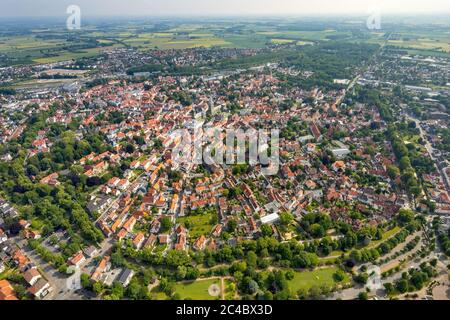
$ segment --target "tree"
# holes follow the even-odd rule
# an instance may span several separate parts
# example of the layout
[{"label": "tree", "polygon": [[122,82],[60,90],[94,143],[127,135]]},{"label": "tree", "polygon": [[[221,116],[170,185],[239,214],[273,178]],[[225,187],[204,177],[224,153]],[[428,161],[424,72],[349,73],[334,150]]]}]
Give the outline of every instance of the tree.
[{"label": "tree", "polygon": [[297,292],[298,299],[303,300],[307,299],[308,295],[308,290],[304,288],[300,288]]},{"label": "tree", "polygon": [[132,153],[135,151],[135,147],[131,144],[128,144],[125,146],[125,150],[126,152],[131,154]]},{"label": "tree", "polygon": [[237,226],[237,222],[234,220],[232,219],[228,221],[227,226],[227,230],[230,232],[234,232],[236,230]]},{"label": "tree", "polygon": [[287,280],[293,280],[295,276],[295,274],[293,270],[288,270],[285,275]]},{"label": "tree", "polygon": [[161,217],[160,224],[161,222],[160,232],[164,233],[170,230],[171,229],[173,224],[172,223],[171,219],[168,217],[163,217],[162,219]]},{"label": "tree", "polygon": [[291,224],[294,219],[294,218],[291,213],[286,212],[284,212],[280,214],[280,224],[285,227],[286,227]]},{"label": "tree", "polygon": [[389,165],[387,168],[387,173],[389,177],[393,180],[400,176],[400,172],[399,168],[393,165]]},{"label": "tree", "polygon": [[264,237],[272,236],[273,232],[273,231],[270,225],[266,224],[262,224],[264,225],[261,225],[261,232]]},{"label": "tree", "polygon": [[256,268],[258,260],[258,258],[255,252],[251,251],[250,250],[247,254],[246,260],[248,267],[252,268]]},{"label": "tree", "polygon": [[173,267],[184,266],[185,266],[191,263],[191,259],[188,254],[184,251],[170,250],[167,254],[165,258],[166,264]]},{"label": "tree", "polygon": [[333,277],[334,281],[338,282],[342,282],[345,278],[345,272],[342,270],[340,269],[336,271],[333,275]]},{"label": "tree", "polygon": [[85,289],[89,289],[91,286],[90,278],[88,274],[84,274],[84,273],[80,275],[81,286]]},{"label": "tree", "polygon": [[407,209],[400,209],[398,214],[397,216],[397,220],[402,226],[412,222],[414,219],[414,214],[411,210]]},{"label": "tree", "polygon": [[355,282],[363,285],[367,283],[368,279],[368,274],[364,272],[359,274],[354,277]]},{"label": "tree", "polygon": [[118,298],[118,300],[122,299],[122,298],[124,294],[124,288],[122,284],[118,282],[114,282],[112,287],[112,291],[111,291],[114,296]]},{"label": "tree", "polygon": [[177,267],[176,276],[177,280],[180,280],[178,281],[185,279],[187,272],[187,268],[184,266],[179,266]]},{"label": "tree", "polygon": [[400,279],[396,284],[396,288],[399,292],[403,293],[407,292],[409,288],[408,281],[405,279]]},{"label": "tree", "polygon": [[313,285],[308,291],[308,295],[309,299],[314,300],[318,300],[321,296],[321,292],[320,288],[316,285]]},{"label": "tree", "polygon": [[104,288],[103,287],[102,283],[98,282],[95,282],[93,285],[93,292],[98,296],[102,293]]},{"label": "tree", "polygon": [[386,293],[387,295],[388,293],[388,295],[394,291],[394,287],[393,287],[392,283],[385,283],[384,285]]},{"label": "tree", "polygon": [[325,236],[325,229],[321,226],[323,225],[317,224],[312,224],[310,228],[311,235],[315,238],[320,238],[324,236]]},{"label": "tree", "polygon": [[133,279],[128,286],[128,287],[126,291],[126,295],[131,299],[135,300],[139,300],[141,297],[141,287],[139,283]]},{"label": "tree", "polygon": [[273,300],[273,294],[269,291],[265,291],[263,297],[264,300]]},{"label": "tree", "polygon": [[360,292],[358,295],[358,299],[361,300],[368,300],[368,296],[367,292],[363,291],[365,292]]}]

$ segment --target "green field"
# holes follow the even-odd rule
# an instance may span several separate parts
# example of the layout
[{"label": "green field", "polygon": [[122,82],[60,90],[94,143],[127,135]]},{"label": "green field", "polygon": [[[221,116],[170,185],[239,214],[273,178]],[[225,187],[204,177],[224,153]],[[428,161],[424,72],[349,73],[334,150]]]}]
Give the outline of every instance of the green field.
[{"label": "green field", "polygon": [[295,40],[291,39],[277,39],[275,38],[271,40],[272,43],[277,44],[286,44],[295,42]]},{"label": "green field", "polygon": [[228,47],[232,45],[231,43],[221,38],[216,37],[210,33],[193,33],[186,35],[179,35],[168,32],[161,32],[157,33],[151,33],[141,34],[128,37],[122,41],[127,45],[139,48],[150,49],[156,48],[161,49],[179,49],[203,47],[207,48],[215,46]]},{"label": "green field", "polygon": [[263,31],[258,33],[258,34],[270,37],[276,39],[296,40],[317,41],[327,41],[332,39],[336,37],[341,38],[347,38],[351,36],[351,34],[347,32],[339,32],[335,30],[331,29],[319,31]]},{"label": "green field", "polygon": [[[295,272],[295,275],[293,279],[289,281],[289,286],[292,292],[296,292],[301,289],[307,290],[314,286],[320,286],[324,284],[333,287],[336,283],[332,275],[339,269],[336,267],[329,267],[331,268],[318,269],[313,271]],[[340,284],[345,284],[349,283],[350,279],[346,274],[345,279]]]},{"label": "green field", "polygon": [[218,297],[213,297],[207,292],[211,285],[216,284],[221,288],[220,279],[209,279],[207,280],[197,280],[193,282],[189,282],[177,283],[175,286],[175,293],[178,293],[183,300],[187,299],[200,300],[215,300],[220,298],[220,293]]},{"label": "green field", "polygon": [[99,55],[102,51],[110,49],[117,47],[115,44],[114,46],[102,47],[92,48],[73,51],[63,51],[58,53],[53,56],[49,57],[45,57],[34,59],[32,60],[42,64],[77,59],[85,57],[91,57]]},{"label": "green field", "polygon": [[204,215],[199,215],[183,217],[179,218],[178,223],[185,224],[187,220],[192,225],[189,229],[189,233],[191,240],[195,240],[201,235],[205,235],[205,236],[209,234],[214,226],[210,221],[211,221],[212,215],[210,214],[202,214]]},{"label": "green field", "polygon": [[105,49],[127,46],[143,51],[158,49],[166,50],[170,49],[205,48],[217,47],[226,48],[262,48],[272,44],[294,44],[301,45],[332,41],[362,42],[379,44],[384,43],[387,33],[392,35],[388,45],[413,53],[446,57],[450,56],[450,43],[447,30],[442,25],[421,30],[414,26],[400,25],[394,33],[388,30],[377,32],[369,32],[358,27],[359,22],[349,21],[331,26],[327,23],[320,24],[316,27],[312,28],[303,22],[255,21],[232,22],[227,21],[190,23],[182,22],[168,22],[156,27],[154,24],[131,21],[124,24],[111,24],[107,29],[96,25],[86,25],[78,32],[69,32],[61,28],[31,28],[27,31],[15,34],[0,31],[0,54],[7,56],[0,65],[15,65],[39,63],[48,63],[97,56]]},{"label": "green field", "polygon": [[433,39],[425,38],[427,39],[407,40],[389,40],[387,45],[397,46],[403,48],[407,48],[423,50],[437,50],[446,52],[450,52],[450,43],[442,39]]}]

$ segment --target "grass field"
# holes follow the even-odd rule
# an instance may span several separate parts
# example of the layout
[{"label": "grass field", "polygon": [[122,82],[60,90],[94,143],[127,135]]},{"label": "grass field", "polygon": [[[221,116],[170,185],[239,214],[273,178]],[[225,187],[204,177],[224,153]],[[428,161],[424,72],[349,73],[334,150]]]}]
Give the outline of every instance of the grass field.
[{"label": "grass field", "polygon": [[0,52],[10,52],[18,50],[35,49],[44,49],[53,48],[61,45],[65,42],[58,40],[43,40],[36,38],[32,36],[18,36],[16,37],[9,37],[11,38],[3,37],[0,38]]},{"label": "grass field", "polygon": [[275,39],[277,38],[271,40],[271,42],[275,44],[283,44],[292,43],[296,41],[292,39]]},{"label": "grass field", "polygon": [[178,219],[178,222],[184,224],[185,224],[187,220],[192,225],[189,229],[189,233],[191,240],[195,240],[201,235],[207,235],[211,232],[214,225],[212,225],[210,221],[212,217],[211,214],[204,214],[202,215],[190,216],[186,217],[182,217]]},{"label": "grass field", "polygon": [[335,31],[337,30],[327,29],[329,30],[317,31],[266,31],[258,32],[258,34],[271,37],[274,39],[301,40],[314,41],[326,41],[331,39],[332,37],[337,36],[345,38],[350,36],[350,33]]},{"label": "grass field", "polygon": [[211,296],[208,292],[209,287],[214,284],[215,284],[221,287],[220,279],[209,279],[207,280],[198,280],[191,282],[177,283],[175,286],[175,293],[178,293],[183,300],[187,299],[200,300],[215,300],[221,297],[220,296],[216,297]]},{"label": "grass field", "polygon": [[[359,41],[382,44],[385,40],[385,32],[377,32],[357,34],[344,28],[338,28],[326,27],[327,29],[308,30],[296,25],[285,26],[274,23],[248,22],[234,25],[227,22],[187,23],[170,23],[165,26],[157,28],[150,24],[134,23],[111,25],[107,30],[99,26],[93,25],[85,25],[80,32],[68,34],[67,30],[59,28],[38,28],[30,29],[28,33],[23,33],[15,35],[0,32],[0,55],[4,54],[7,58],[1,65],[18,65],[38,63],[49,63],[100,55],[102,50],[124,45],[136,48],[140,51],[155,49],[176,49],[221,47],[222,48],[262,48],[272,44],[290,44],[305,45],[325,41]],[[450,43],[447,31],[438,26],[435,33],[432,29],[424,30],[417,30],[409,28],[398,30],[388,44],[399,49],[406,50],[412,54],[416,53],[433,56],[450,57]]]},{"label": "grass field", "polygon": [[85,49],[74,51],[62,51],[55,54],[55,56],[38,58],[33,60],[34,61],[41,64],[50,63],[69,60],[76,59],[84,57],[91,57],[99,55],[103,50],[108,50],[117,47],[117,45],[112,45],[114,46],[101,47]]},{"label": "grass field", "polygon": [[434,39],[424,38],[426,39],[406,40],[389,40],[388,45],[398,46],[398,47],[415,49],[424,50],[437,50],[446,52],[450,52],[450,43],[442,39]]},{"label": "grass field", "polygon": [[[308,290],[315,285],[320,287],[321,285],[325,284],[329,286],[334,286],[336,283],[332,275],[339,269],[336,267],[329,267],[331,268],[318,269],[313,271],[295,272],[295,275],[293,279],[289,281],[289,286],[292,292],[296,292],[300,289]],[[349,283],[350,279],[346,274],[345,279],[340,283],[343,284]]]}]

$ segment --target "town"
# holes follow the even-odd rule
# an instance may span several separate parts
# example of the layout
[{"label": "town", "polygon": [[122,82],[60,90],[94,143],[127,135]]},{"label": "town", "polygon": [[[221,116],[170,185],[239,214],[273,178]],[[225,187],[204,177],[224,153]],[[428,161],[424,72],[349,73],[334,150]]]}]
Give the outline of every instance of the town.
[{"label": "town", "polygon": [[[0,300],[33,299],[177,300],[292,299],[448,299],[450,187],[449,144],[450,62],[448,54],[437,56],[409,52],[389,44],[400,36],[393,31],[384,34],[379,44],[335,41],[318,41],[305,44],[283,41],[260,48],[195,48],[138,50],[133,48],[107,48],[98,56],[32,65],[13,65],[0,69],[2,86],[21,79],[65,79],[61,82],[47,81],[0,90]],[[255,163],[213,164],[174,161],[173,151],[181,139],[173,133],[181,129],[201,136],[209,129],[279,131],[279,170],[273,175],[265,174],[267,165]],[[225,154],[230,146],[213,144],[206,138],[201,143]]]}]

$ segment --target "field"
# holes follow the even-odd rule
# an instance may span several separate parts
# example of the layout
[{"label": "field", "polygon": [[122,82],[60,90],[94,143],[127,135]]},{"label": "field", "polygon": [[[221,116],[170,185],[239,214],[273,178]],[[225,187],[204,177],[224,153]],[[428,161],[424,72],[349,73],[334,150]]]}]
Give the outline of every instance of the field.
[{"label": "field", "polygon": [[34,59],[32,60],[36,62],[43,64],[69,60],[73,60],[85,57],[91,57],[99,55],[102,51],[112,49],[118,46],[109,46],[107,47],[101,47],[85,49],[78,50],[74,51],[70,51],[60,52],[50,57],[45,57]]},{"label": "field", "polygon": [[109,49],[119,46],[111,42],[99,41],[99,44],[96,48],[92,43],[88,44],[83,40],[70,42],[63,37],[56,39],[42,39],[33,33],[28,36],[4,37],[0,37],[0,55],[4,55],[9,58],[11,64],[50,63],[86,57],[98,56],[104,50]]},{"label": "field", "polygon": [[33,36],[19,36],[15,37],[0,37],[0,53],[13,51],[18,50],[37,49],[41,50],[56,47],[63,44],[65,42],[58,40],[42,40]]},{"label": "field", "polygon": [[207,235],[211,232],[214,225],[212,225],[210,221],[212,217],[211,214],[205,214],[201,215],[198,215],[186,217],[182,217],[178,219],[179,223],[185,224],[187,220],[191,224],[191,228],[189,228],[189,234],[191,238],[191,239],[195,240],[201,235]]},{"label": "field", "polygon": [[[336,283],[332,275],[339,269],[336,267],[331,267],[329,268],[319,269],[312,271],[299,272],[295,272],[295,275],[293,279],[289,281],[289,286],[292,292],[296,292],[301,289],[307,290],[314,286],[320,286],[325,284],[331,287],[335,285]],[[345,278],[342,282],[342,284],[347,284],[350,280],[347,274]]]},{"label": "field", "polygon": [[198,33],[180,34],[169,32],[161,32],[159,33],[151,33],[139,34],[136,36],[130,36],[122,40],[127,45],[143,49],[151,49],[155,48],[162,49],[180,49],[202,47],[208,48],[213,46],[228,47],[233,45],[222,38],[217,37],[210,33]]},{"label": "field", "polygon": [[402,25],[374,32],[368,32],[363,21],[348,21],[332,24],[326,21],[311,25],[306,21],[280,21],[248,20],[243,21],[203,21],[199,22],[179,20],[159,22],[130,21],[126,23],[120,22],[107,22],[107,28],[100,24],[86,24],[80,31],[70,32],[62,28],[30,28],[25,32],[14,34],[0,29],[0,55],[7,57],[0,62],[0,66],[42,63],[50,63],[99,55],[103,50],[118,47],[131,47],[143,51],[158,49],[166,50],[170,49],[203,48],[219,47],[224,48],[263,48],[269,45],[295,44],[302,45],[333,41],[359,42],[382,44],[388,34],[392,35],[387,45],[414,53],[450,57],[450,43],[447,29],[441,25],[420,29],[413,25]]},{"label": "field", "polygon": [[177,283],[175,286],[175,293],[178,293],[183,300],[187,299],[200,300],[215,300],[220,298],[220,291],[218,297],[211,296],[208,291],[212,285],[217,285],[221,289],[220,279],[209,279],[207,280],[197,280],[193,282],[189,282]]},{"label": "field", "polygon": [[259,32],[258,34],[270,37],[279,41],[282,40],[290,40],[323,41],[328,41],[334,39],[341,39],[348,38],[352,35],[347,32],[339,32],[335,30],[331,29],[328,29],[320,31],[267,31]]},{"label": "field", "polygon": [[408,48],[424,50],[437,50],[446,52],[450,52],[450,43],[442,39],[437,39],[423,38],[425,39],[407,40],[389,40],[388,43],[390,45],[396,46],[404,48]]}]

